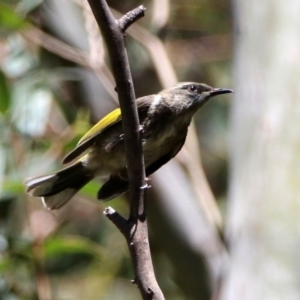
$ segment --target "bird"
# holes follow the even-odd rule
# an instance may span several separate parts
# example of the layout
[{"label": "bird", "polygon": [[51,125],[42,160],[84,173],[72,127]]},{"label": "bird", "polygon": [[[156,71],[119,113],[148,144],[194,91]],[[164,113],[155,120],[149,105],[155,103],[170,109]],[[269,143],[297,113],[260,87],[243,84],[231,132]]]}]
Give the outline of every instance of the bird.
[{"label": "bird", "polygon": [[[25,179],[26,191],[32,197],[41,197],[45,207],[51,210],[60,208],[70,200],[83,186],[96,177],[100,177],[104,182],[97,195],[98,200],[110,200],[128,191],[129,185],[127,171],[121,111],[117,108],[102,119],[89,130],[79,141],[77,145],[63,160],[63,164],[71,163],[70,165],[52,174]],[[147,177],[164,165],[178,153],[184,144],[190,123],[194,114],[212,97],[233,92],[231,89],[215,88],[203,83],[187,82],[181,82],[170,88],[163,90],[157,94],[145,96],[137,99],[136,102],[140,124],[145,166],[145,172]]]}]

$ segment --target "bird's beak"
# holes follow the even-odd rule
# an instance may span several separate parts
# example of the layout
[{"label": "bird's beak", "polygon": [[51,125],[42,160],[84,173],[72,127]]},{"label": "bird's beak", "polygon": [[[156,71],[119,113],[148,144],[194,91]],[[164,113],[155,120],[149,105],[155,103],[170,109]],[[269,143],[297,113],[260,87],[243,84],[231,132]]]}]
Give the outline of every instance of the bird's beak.
[{"label": "bird's beak", "polygon": [[210,94],[210,96],[214,96],[222,94],[231,93],[233,93],[233,90],[227,89],[218,88],[214,88],[213,90],[209,92]]}]

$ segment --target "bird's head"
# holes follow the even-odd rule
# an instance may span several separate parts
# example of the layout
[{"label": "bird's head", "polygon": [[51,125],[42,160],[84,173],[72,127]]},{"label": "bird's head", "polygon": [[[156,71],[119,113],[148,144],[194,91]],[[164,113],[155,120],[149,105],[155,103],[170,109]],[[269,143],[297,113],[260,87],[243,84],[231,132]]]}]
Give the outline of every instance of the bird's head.
[{"label": "bird's head", "polygon": [[179,83],[171,88],[162,91],[160,94],[168,103],[172,107],[179,113],[186,111],[194,111],[194,112],[207,102],[210,98],[219,95],[233,92],[232,90],[228,89],[217,88],[213,88],[207,85],[202,83],[187,82]]}]

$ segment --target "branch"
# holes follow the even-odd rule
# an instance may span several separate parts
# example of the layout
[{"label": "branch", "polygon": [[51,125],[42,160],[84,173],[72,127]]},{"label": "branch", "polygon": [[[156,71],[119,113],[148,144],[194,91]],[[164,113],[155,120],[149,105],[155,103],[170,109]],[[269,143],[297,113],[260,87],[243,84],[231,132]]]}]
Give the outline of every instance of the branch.
[{"label": "branch", "polygon": [[128,225],[128,221],[124,218],[117,212],[111,207],[106,207],[103,213],[120,231],[125,237],[128,236],[129,236]]},{"label": "branch", "polygon": [[49,35],[33,25],[22,32],[23,37],[29,41],[40,46],[57,55],[84,67],[91,68],[102,82],[106,90],[112,99],[116,100],[115,94],[111,93],[114,89],[112,76],[108,68],[105,64],[104,61],[100,63],[96,63],[92,60],[90,55],[79,49],[77,49]]},{"label": "branch", "polygon": [[164,297],[156,281],[155,277],[150,253],[144,196],[145,190],[143,187],[147,186],[145,175],[142,145],[140,133],[140,129],[133,85],[126,51],[124,43],[124,30],[143,15],[145,8],[142,6],[128,13],[118,21],[113,16],[105,0],[88,0],[93,13],[100,28],[107,46],[108,52],[117,86],[117,91],[119,99],[122,116],[128,172],[131,204],[130,205],[130,217],[127,221],[113,210],[109,208],[105,210],[105,214],[120,230],[126,238],[130,251],[136,276],[135,282],[138,286],[144,300],[163,300]]},{"label": "branch", "polygon": [[142,5],[137,8],[127,13],[118,20],[120,30],[123,32],[125,32],[127,28],[140,18],[144,16],[144,13],[146,9],[143,5]]}]

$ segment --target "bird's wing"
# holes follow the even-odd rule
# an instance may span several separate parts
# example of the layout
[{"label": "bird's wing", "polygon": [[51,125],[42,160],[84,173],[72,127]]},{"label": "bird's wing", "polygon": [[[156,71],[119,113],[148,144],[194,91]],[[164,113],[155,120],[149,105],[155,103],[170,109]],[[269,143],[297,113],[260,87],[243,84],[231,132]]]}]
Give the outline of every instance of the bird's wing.
[{"label": "bird's wing", "polygon": [[103,118],[90,129],[79,141],[77,145],[78,146],[80,146],[93,139],[100,134],[105,130],[121,120],[121,113],[120,108],[117,108]]},{"label": "bird's wing", "polygon": [[[77,145],[75,149],[70,152],[63,160],[63,163],[69,163],[80,155],[94,144],[96,139],[105,131],[109,128],[121,122],[122,118],[120,108],[117,108],[103,118],[88,131],[80,140]],[[140,122],[141,123],[146,119],[147,113],[149,107],[152,101],[153,97],[151,94],[151,96],[147,96],[137,99],[137,104]],[[119,141],[108,147],[114,147],[117,143],[122,141],[124,139],[120,137]]]},{"label": "bird's wing", "polygon": [[63,164],[68,163],[76,158],[93,145],[96,139],[103,131],[121,121],[121,117],[120,108],[117,108],[103,118],[88,131],[79,141],[75,149],[70,152],[63,160]]}]

